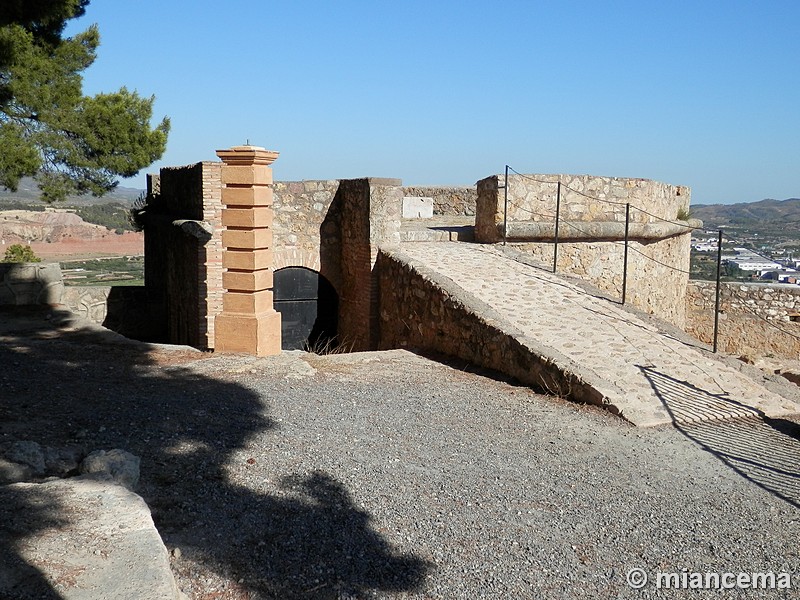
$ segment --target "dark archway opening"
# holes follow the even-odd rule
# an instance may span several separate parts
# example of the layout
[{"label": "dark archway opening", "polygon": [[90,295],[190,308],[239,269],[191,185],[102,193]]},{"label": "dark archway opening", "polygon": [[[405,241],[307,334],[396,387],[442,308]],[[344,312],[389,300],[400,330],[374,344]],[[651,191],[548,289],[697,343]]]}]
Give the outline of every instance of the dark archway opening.
[{"label": "dark archway opening", "polygon": [[328,280],[316,271],[302,267],[287,267],[275,271],[273,287],[274,309],[281,313],[282,350],[302,349],[321,353],[329,352],[337,347],[338,305],[338,294]]}]

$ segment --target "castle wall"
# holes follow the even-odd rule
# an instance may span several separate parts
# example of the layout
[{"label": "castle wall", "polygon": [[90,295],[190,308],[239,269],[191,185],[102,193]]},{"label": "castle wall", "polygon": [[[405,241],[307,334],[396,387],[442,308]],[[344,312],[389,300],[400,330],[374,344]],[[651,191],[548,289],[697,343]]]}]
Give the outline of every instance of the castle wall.
[{"label": "castle wall", "polygon": [[339,203],[334,203],[339,187],[339,180],[273,182],[273,204],[274,266],[275,270],[292,266],[309,268],[320,273],[341,293],[341,267],[340,263],[341,245],[341,215]]},{"label": "castle wall", "polygon": [[[800,324],[793,315],[800,315],[800,286],[783,284],[768,285],[756,283],[725,282],[721,283],[718,348],[725,352],[738,355],[771,356],[800,360]],[[709,344],[713,343],[713,332],[716,284],[711,281],[692,280],[688,284],[686,298],[686,331],[700,340]]]},{"label": "castle wall", "polygon": [[402,188],[403,196],[418,197],[429,197],[433,199],[433,209],[434,215],[453,216],[474,216],[476,211],[477,191],[475,186],[466,187],[462,186],[406,186]]},{"label": "castle wall", "polygon": [[[627,203],[631,204],[626,302],[682,327],[685,320],[685,296],[688,279],[691,232],[688,222],[677,221],[680,212],[688,208],[690,201],[690,189],[647,180],[568,175],[510,175],[508,181],[508,216],[509,244],[529,254],[546,265],[553,265],[558,182],[562,182],[559,212],[559,235],[557,272],[579,276],[616,299],[621,298],[624,267],[624,237]],[[506,201],[503,175],[493,175],[478,182],[475,235],[479,242],[497,243],[502,241]]]},{"label": "castle wall", "polygon": [[150,311],[156,324],[170,343],[191,345],[200,348],[214,348],[214,316],[221,311],[222,303],[221,183],[220,178],[221,163],[208,161],[182,167],[162,168],[158,176],[150,176],[149,184],[150,192],[145,215],[145,283]]}]

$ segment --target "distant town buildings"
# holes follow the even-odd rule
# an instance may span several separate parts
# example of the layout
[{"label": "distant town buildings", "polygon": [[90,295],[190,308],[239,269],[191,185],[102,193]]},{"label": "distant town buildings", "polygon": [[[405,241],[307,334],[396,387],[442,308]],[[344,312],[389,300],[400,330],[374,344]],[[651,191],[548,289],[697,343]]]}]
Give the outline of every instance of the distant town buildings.
[{"label": "distant town buildings", "polygon": [[[780,248],[770,252],[771,257],[767,257],[749,248],[742,247],[724,248],[725,243],[732,241],[723,238],[723,251],[721,255],[722,263],[735,266],[746,273],[752,279],[758,279],[780,283],[800,285],[800,260],[795,259],[784,250]],[[718,237],[694,237],[691,242],[693,250],[697,252],[718,252]]]}]

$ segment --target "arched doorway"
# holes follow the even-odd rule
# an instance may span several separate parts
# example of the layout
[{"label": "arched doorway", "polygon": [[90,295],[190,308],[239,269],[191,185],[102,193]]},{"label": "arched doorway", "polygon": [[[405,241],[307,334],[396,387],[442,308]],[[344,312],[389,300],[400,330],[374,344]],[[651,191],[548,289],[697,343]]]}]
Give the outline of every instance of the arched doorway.
[{"label": "arched doorway", "polygon": [[326,278],[314,270],[302,267],[286,267],[274,272],[273,292],[274,308],[281,313],[282,327],[282,349],[325,350],[333,347],[337,344],[338,296],[334,288]]}]

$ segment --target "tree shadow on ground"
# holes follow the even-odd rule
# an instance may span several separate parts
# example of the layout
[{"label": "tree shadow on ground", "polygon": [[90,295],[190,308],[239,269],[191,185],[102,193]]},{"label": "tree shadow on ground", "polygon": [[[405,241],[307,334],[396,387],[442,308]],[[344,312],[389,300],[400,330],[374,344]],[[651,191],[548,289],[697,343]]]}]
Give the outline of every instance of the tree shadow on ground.
[{"label": "tree shadow on ground", "polygon": [[[746,479],[800,509],[800,425],[786,419],[770,418],[759,411],[730,399],[723,393],[714,394],[686,382],[675,379],[648,367],[639,367],[672,418],[674,426],[684,435]],[[734,412],[735,418],[725,417]]]},{"label": "tree shadow on ground", "polygon": [[[0,456],[15,440],[31,440],[53,447],[81,445],[84,450],[122,448],[142,457],[141,479],[138,491],[147,502],[162,536],[175,538],[224,576],[233,577],[241,589],[268,598],[361,598],[382,591],[412,592],[422,584],[429,564],[414,556],[395,553],[387,540],[371,527],[371,516],[355,505],[343,483],[322,472],[297,473],[280,482],[280,493],[257,492],[257,486],[242,487],[230,482],[225,467],[257,432],[276,431],[276,424],[268,415],[268,401],[239,384],[199,374],[190,364],[208,355],[192,352],[168,352],[126,340],[100,328],[77,326],[67,315],[29,311],[22,314],[0,313]],[[0,485],[6,505],[2,515],[24,515],[24,519],[4,523],[0,537],[0,577],[18,584],[10,598],[60,598],[34,566],[21,559],[19,545],[43,528],[69,525],[69,517],[60,513],[58,507]]]}]

